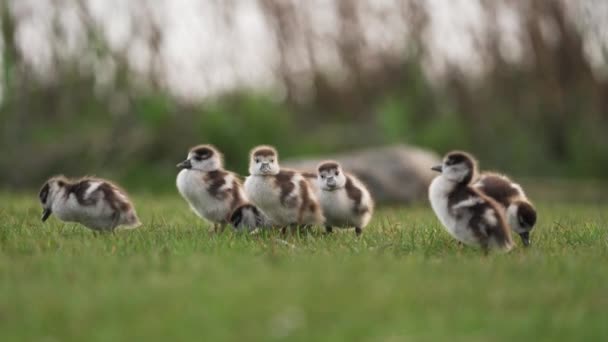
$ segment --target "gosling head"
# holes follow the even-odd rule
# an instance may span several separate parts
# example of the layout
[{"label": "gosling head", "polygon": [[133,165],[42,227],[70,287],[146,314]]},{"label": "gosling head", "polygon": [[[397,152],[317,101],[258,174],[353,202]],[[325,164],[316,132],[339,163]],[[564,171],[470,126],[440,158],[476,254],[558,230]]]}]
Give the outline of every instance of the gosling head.
[{"label": "gosling head", "polygon": [[250,155],[249,174],[254,175],[265,176],[276,175],[280,173],[280,167],[278,161],[278,154],[275,148],[270,146],[263,145],[254,148],[251,152]]},{"label": "gosling head", "polygon": [[334,161],[325,161],[320,164],[317,168],[317,172],[318,176],[317,179],[321,189],[325,191],[333,191],[344,187],[346,183],[346,177],[339,163]]},{"label": "gosling head", "polygon": [[520,237],[524,246],[530,246],[530,232],[533,228],[536,222],[537,218],[536,210],[534,208],[529,202],[523,201],[518,201],[510,205],[509,210],[516,210],[516,215],[508,215],[509,221],[510,226],[512,227],[513,231],[520,235]]},{"label": "gosling head", "polygon": [[46,221],[52,213],[52,207],[54,202],[60,193],[64,191],[69,182],[64,176],[56,176],[47,180],[42,187],[39,192],[39,199],[43,208],[42,217],[41,216],[42,223]]},{"label": "gosling head", "polygon": [[447,180],[457,183],[464,184],[468,184],[475,178],[477,171],[477,162],[471,155],[465,152],[455,151],[447,154],[444,158],[442,164],[431,168],[433,170],[441,173]]},{"label": "gosling head", "polygon": [[206,172],[214,171],[223,168],[223,156],[213,145],[199,145],[190,149],[187,159],[176,165],[180,169],[196,170]]}]

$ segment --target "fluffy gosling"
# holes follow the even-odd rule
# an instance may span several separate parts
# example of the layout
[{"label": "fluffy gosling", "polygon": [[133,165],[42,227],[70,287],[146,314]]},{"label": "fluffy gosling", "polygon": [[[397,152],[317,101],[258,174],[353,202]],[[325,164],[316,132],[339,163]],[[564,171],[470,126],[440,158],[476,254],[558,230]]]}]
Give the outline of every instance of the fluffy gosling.
[{"label": "fluffy gosling", "polygon": [[513,244],[503,211],[499,204],[476,189],[471,184],[477,172],[477,164],[472,156],[464,152],[449,152],[444,158],[442,165],[434,166],[433,170],[442,173],[432,181],[429,190],[429,197],[433,210],[447,231],[457,240],[467,245],[480,246],[487,254],[488,248],[495,248],[505,251],[511,250]]},{"label": "fluffy gosling", "polygon": [[251,202],[257,206],[268,218],[270,225],[283,228],[294,225],[305,226],[324,224],[324,218],[315,193],[306,179],[302,174],[296,171],[281,169],[279,165],[278,154],[275,148],[263,145],[253,149],[250,154],[249,176],[245,179],[244,188],[246,193]]},{"label": "fluffy gosling", "polygon": [[513,232],[517,233],[520,237],[524,246],[530,246],[530,233],[536,223],[537,217],[536,209],[527,197],[521,186],[510,179],[507,176],[489,172],[483,172],[473,186],[486,195],[492,198],[500,204],[506,211],[506,215],[507,221]]},{"label": "fluffy gosling", "polygon": [[42,221],[45,222],[52,213],[62,221],[79,223],[95,231],[113,231],[119,226],[130,228],[135,228],[141,225],[133,205],[127,196],[126,192],[111,182],[103,179],[88,177],[72,180],[62,176],[55,176],[46,181],[39,192],[39,198],[43,208]]},{"label": "fluffy gosling", "polygon": [[215,232],[228,223],[232,212],[239,206],[247,202],[240,180],[234,173],[224,170],[222,154],[212,145],[199,145],[191,148],[187,155],[187,159],[176,165],[180,169],[176,181],[178,191],[189,204],[191,209],[200,217],[213,223]]},{"label": "fluffy gosling", "polygon": [[327,233],[331,233],[334,226],[342,228],[354,226],[356,235],[360,235],[371,219],[374,208],[374,203],[372,198],[364,184],[352,175],[344,172],[340,164],[334,161],[327,161],[320,164],[317,169],[317,194],[326,220],[325,224]]}]

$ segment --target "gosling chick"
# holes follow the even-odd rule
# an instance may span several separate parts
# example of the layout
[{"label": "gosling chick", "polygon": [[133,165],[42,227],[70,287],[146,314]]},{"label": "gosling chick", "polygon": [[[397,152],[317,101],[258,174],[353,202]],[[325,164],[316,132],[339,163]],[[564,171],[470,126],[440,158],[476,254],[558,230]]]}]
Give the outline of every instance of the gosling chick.
[{"label": "gosling chick", "polygon": [[508,227],[505,220],[503,211],[499,204],[470,185],[477,172],[477,164],[473,157],[465,152],[456,151],[448,153],[444,158],[442,165],[434,166],[432,170],[442,173],[432,181],[429,190],[429,197],[433,210],[447,231],[457,240],[467,245],[480,246],[487,254],[488,248],[496,248],[506,251],[510,250],[513,245]]},{"label": "gosling chick", "polygon": [[520,237],[524,246],[530,246],[530,232],[533,229],[537,219],[537,214],[533,205],[527,197],[521,186],[504,175],[488,172],[483,172],[473,186],[486,195],[492,198],[500,204],[506,212],[506,219],[513,232],[517,233]]},{"label": "gosling chick", "polygon": [[354,226],[356,235],[360,235],[371,219],[374,207],[374,203],[372,198],[364,184],[353,175],[345,173],[339,163],[334,161],[328,161],[320,163],[317,169],[318,174],[317,181],[317,195],[326,219],[326,231],[331,234],[333,226],[344,228]]},{"label": "gosling chick", "polygon": [[231,172],[224,170],[222,154],[212,145],[199,145],[190,149],[187,159],[176,165],[181,170],[177,177],[176,184],[179,192],[189,204],[191,209],[200,217],[213,223],[215,232],[229,222],[230,214],[240,205],[247,202],[241,183],[237,176]]},{"label": "gosling chick", "polygon": [[274,147],[262,145],[254,148],[250,154],[249,176],[245,179],[244,188],[246,193],[251,202],[257,206],[268,218],[270,224],[277,227],[285,228],[291,225],[299,225],[306,226],[323,224],[324,218],[315,193],[306,179],[300,172],[280,168],[278,160],[279,155]]},{"label": "gosling chick", "polygon": [[122,226],[129,228],[135,228],[141,225],[133,205],[129,199],[127,193],[112,182],[100,178],[86,177],[74,180],[69,179],[63,176],[55,176],[46,181],[39,192],[39,199],[43,208],[42,221],[45,222],[52,213],[62,221],[79,223],[95,231],[114,231],[115,227]]}]

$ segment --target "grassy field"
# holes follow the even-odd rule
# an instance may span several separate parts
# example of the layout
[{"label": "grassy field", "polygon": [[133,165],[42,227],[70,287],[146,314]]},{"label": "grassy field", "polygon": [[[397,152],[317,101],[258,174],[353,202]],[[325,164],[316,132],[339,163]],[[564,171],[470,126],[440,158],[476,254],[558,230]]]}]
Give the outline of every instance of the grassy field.
[{"label": "grassy field", "polygon": [[533,248],[518,247],[509,254],[491,254],[485,258],[479,250],[460,247],[444,232],[427,206],[380,209],[361,239],[356,238],[351,230],[327,236],[318,234],[283,239],[277,234],[250,236],[228,232],[214,236],[178,196],[133,196],[144,225],[141,229],[98,236],[75,224],[62,224],[53,217],[45,224],[40,223],[40,210],[35,198],[5,193],[0,196],[0,341],[69,341],[170,340],[241,341],[264,340],[401,341],[405,340],[428,341],[447,339],[458,341],[545,340],[606,340],[608,336],[608,275],[607,204],[546,202],[539,204],[539,223],[533,235]]}]

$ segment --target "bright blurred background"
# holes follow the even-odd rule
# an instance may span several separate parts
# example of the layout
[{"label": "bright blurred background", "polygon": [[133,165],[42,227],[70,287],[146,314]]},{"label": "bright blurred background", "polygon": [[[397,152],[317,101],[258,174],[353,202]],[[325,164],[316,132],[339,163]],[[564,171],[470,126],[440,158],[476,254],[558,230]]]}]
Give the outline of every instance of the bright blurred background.
[{"label": "bright blurred background", "polygon": [[3,0],[1,7],[0,189],[29,189],[38,187],[49,175],[60,173],[72,175],[94,174],[115,179],[131,190],[174,191],[175,164],[185,157],[188,147],[200,143],[215,143],[225,154],[228,167],[245,174],[248,150],[255,144],[276,144],[284,158],[316,155],[398,143],[412,144],[442,153],[452,149],[467,149],[479,157],[485,168],[499,169],[519,177],[602,181],[608,179],[608,2],[604,0],[555,1],[399,0],[290,1],[286,0],[137,0]]}]

